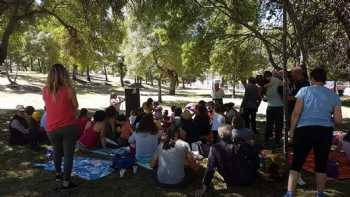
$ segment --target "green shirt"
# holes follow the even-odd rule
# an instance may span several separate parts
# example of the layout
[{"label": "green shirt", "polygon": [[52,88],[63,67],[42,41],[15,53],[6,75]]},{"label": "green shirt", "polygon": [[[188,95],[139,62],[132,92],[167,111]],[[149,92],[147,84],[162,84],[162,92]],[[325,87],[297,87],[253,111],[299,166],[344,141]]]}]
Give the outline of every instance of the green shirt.
[{"label": "green shirt", "polygon": [[271,79],[271,86],[268,87],[266,92],[266,96],[267,102],[269,107],[282,107],[283,105],[283,101],[281,96],[278,92],[278,87],[284,84],[282,82],[279,78],[273,77]]}]

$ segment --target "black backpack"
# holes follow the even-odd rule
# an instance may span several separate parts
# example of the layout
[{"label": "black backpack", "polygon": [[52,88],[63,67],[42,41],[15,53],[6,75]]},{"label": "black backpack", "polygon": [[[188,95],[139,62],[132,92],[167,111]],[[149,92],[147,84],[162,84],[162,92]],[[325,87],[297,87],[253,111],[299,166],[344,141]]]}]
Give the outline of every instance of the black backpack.
[{"label": "black backpack", "polygon": [[238,185],[248,185],[252,184],[255,180],[257,176],[260,162],[257,149],[249,144],[241,141],[242,142],[236,142],[230,146],[232,146],[232,172],[234,175],[233,183],[231,184]]}]

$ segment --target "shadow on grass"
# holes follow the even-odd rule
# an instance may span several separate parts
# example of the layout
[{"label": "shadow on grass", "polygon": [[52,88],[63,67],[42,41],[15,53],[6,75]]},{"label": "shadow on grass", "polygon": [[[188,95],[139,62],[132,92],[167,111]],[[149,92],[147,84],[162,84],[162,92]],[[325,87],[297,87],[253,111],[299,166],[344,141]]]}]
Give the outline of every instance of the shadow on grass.
[{"label": "shadow on grass", "polygon": [[[154,183],[152,177],[154,172],[141,169],[135,176],[129,171],[125,178],[119,178],[118,173],[114,173],[102,179],[94,181],[87,181],[74,177],[73,181],[79,185],[79,187],[70,191],[54,191],[59,186],[54,180],[54,173],[32,167],[32,163],[45,161],[45,152],[34,152],[25,147],[16,146],[12,147],[7,146],[8,132],[7,128],[8,122],[15,110],[1,110],[0,115],[0,196],[13,196],[17,197],[28,196],[47,196],[51,197],[68,196],[82,197],[89,196],[130,196],[134,197],[143,196],[151,197],[156,196],[176,196],[181,197],[190,196],[194,196],[194,192],[201,187],[201,181],[203,174],[203,170],[199,173],[195,180],[186,187],[175,190],[158,188]],[[226,190],[221,177],[215,176],[213,183],[215,190],[208,193],[207,196],[224,197],[228,196],[261,197],[281,197],[285,191],[286,183],[286,178],[280,181],[270,182],[262,177],[258,178],[254,185],[243,187],[234,187]],[[350,181],[341,181],[333,180],[328,182],[326,193],[331,197],[346,197],[350,192]],[[304,187],[298,187],[298,196],[313,196],[311,191],[314,190],[314,175],[310,173],[302,172],[303,178],[308,184]],[[264,122],[258,120],[257,125],[259,129],[258,142],[263,138],[263,132]],[[350,123],[350,119],[346,119],[344,126],[349,128]]]}]

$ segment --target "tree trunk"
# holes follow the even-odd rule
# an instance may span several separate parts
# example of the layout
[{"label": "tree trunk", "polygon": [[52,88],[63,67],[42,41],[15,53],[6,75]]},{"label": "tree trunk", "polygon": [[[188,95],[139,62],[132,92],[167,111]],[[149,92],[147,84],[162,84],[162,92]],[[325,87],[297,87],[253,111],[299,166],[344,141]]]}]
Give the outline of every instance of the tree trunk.
[{"label": "tree trunk", "polygon": [[171,75],[170,78],[170,84],[169,91],[169,95],[175,95],[176,91],[176,77],[173,75]]},{"label": "tree trunk", "polygon": [[119,66],[120,82],[122,87],[124,87],[124,75],[125,77],[124,70],[123,66],[124,66],[121,62],[121,64]]},{"label": "tree trunk", "polygon": [[154,81],[153,83],[154,79],[153,74],[151,72],[150,77],[151,86],[154,86]]},{"label": "tree trunk", "polygon": [[232,82],[233,89],[232,90],[232,97],[235,98],[236,96],[235,85],[236,87],[236,82],[234,79]]},{"label": "tree trunk", "polygon": [[108,82],[108,75],[107,71],[106,66],[104,63],[103,65],[105,77],[105,81]]},{"label": "tree trunk", "polygon": [[161,74],[158,79],[158,102],[161,103],[162,103],[162,82],[161,77],[162,79]]},{"label": "tree trunk", "polygon": [[33,71],[34,70],[33,65],[33,59],[34,58],[30,57],[30,70]]},{"label": "tree trunk", "polygon": [[18,73],[16,70],[16,75],[13,81],[11,78],[11,74],[9,73],[9,69],[11,66],[12,65],[7,65],[6,68],[6,75],[8,80],[11,86],[12,85],[17,85],[16,81],[17,77],[17,73]]},{"label": "tree trunk", "polygon": [[11,74],[13,73],[12,64],[11,58],[9,58],[9,63],[8,67]]},{"label": "tree trunk", "polygon": [[336,94],[337,90],[337,81],[335,79],[334,82],[333,90]]},{"label": "tree trunk", "polygon": [[91,82],[90,71],[89,65],[87,65],[86,69],[86,73],[87,81]]},{"label": "tree trunk", "polygon": [[186,88],[185,85],[185,80],[182,80],[182,88],[185,89]]},{"label": "tree trunk", "polygon": [[[2,66],[4,64],[5,60],[7,57],[9,40],[11,35],[15,29],[16,26],[18,21],[17,20],[17,14],[19,9],[20,1],[16,1],[15,7],[11,17],[8,22],[4,31],[2,35],[2,38],[0,44],[0,66]],[[11,83],[12,83],[10,80],[8,81]]]},{"label": "tree trunk", "polygon": [[72,76],[72,78],[75,82],[77,79],[77,75],[78,69],[77,65],[73,65]]}]

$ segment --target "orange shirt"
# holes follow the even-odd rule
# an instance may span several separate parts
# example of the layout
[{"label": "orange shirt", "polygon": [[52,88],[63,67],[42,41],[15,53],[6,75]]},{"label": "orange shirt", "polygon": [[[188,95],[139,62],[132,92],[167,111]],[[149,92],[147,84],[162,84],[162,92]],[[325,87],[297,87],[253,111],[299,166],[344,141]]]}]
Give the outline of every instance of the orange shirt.
[{"label": "orange shirt", "polygon": [[129,122],[128,121],[124,121],[126,122],[122,125],[121,130],[120,138],[128,140],[129,136],[131,135],[133,131],[131,126]]}]

